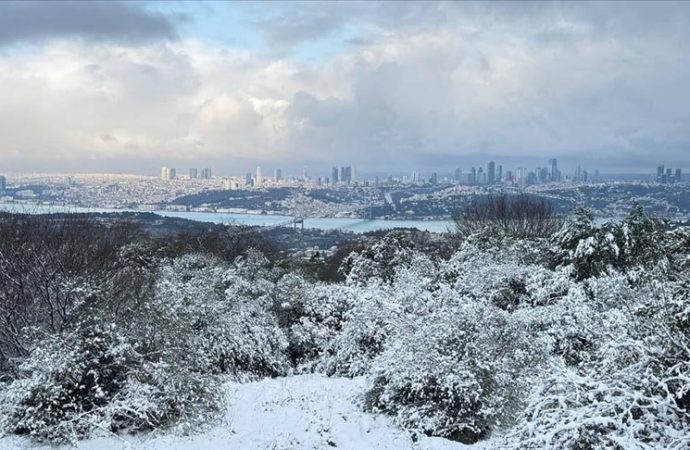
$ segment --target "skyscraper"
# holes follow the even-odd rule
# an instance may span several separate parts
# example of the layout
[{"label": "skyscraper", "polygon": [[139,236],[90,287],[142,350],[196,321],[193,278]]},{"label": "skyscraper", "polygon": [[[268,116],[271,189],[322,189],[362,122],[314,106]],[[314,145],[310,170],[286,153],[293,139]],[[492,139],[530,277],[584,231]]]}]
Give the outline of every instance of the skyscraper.
[{"label": "skyscraper", "polygon": [[331,178],[331,183],[333,184],[337,184],[339,180],[338,166],[334,166],[332,169]]},{"label": "skyscraper", "polygon": [[659,183],[663,183],[665,169],[663,164],[657,167],[657,182]]},{"label": "skyscraper", "polygon": [[5,191],[6,187],[6,180],[5,176],[0,176],[0,193],[2,193]]},{"label": "skyscraper", "polygon": [[201,178],[206,179],[211,179],[212,175],[212,171],[211,168],[203,168],[201,172]]},{"label": "skyscraper", "polygon": [[469,183],[470,185],[474,185],[477,184],[477,172],[475,167],[472,167],[470,173],[469,179]]},{"label": "skyscraper", "polygon": [[502,165],[498,165],[496,175],[496,181],[500,183],[501,182],[503,181],[503,172]]},{"label": "skyscraper", "polygon": [[352,179],[352,167],[350,166],[341,166],[340,171],[340,181],[349,185]]},{"label": "skyscraper", "polygon": [[[680,168],[677,168],[675,172],[675,182],[679,183],[680,181],[681,183],[682,176],[682,172]],[[2,191],[3,190],[2,185],[1,183],[0,185],[0,191]]]},{"label": "skyscraper", "polygon": [[549,160],[550,170],[550,180],[553,181],[559,181],[560,179],[560,175],[557,166],[557,159],[553,159]]},{"label": "skyscraper", "polygon": [[490,161],[488,164],[487,182],[491,185],[495,183],[496,176],[495,163],[494,161]]},{"label": "skyscraper", "polygon": [[282,177],[282,170],[279,168],[275,168],[274,171],[274,181],[275,183],[279,183],[281,181]]},{"label": "skyscraper", "polygon": [[189,178],[192,179],[196,179],[198,176],[198,169],[196,168],[190,168],[189,171]]},{"label": "skyscraper", "polygon": [[479,167],[476,174],[476,183],[479,184],[486,184],[487,179],[486,174],[483,169],[482,167]]},{"label": "skyscraper", "polygon": [[161,179],[166,180],[170,180],[175,178],[176,176],[176,172],[175,168],[171,168],[166,166],[162,166],[161,171]]},{"label": "skyscraper", "polygon": [[256,187],[261,187],[262,185],[262,179],[261,168],[262,167],[258,166],[256,168],[256,173],[254,185]]},{"label": "skyscraper", "polygon": [[247,186],[251,186],[252,184],[252,176],[251,172],[247,172],[245,176],[245,185]]}]

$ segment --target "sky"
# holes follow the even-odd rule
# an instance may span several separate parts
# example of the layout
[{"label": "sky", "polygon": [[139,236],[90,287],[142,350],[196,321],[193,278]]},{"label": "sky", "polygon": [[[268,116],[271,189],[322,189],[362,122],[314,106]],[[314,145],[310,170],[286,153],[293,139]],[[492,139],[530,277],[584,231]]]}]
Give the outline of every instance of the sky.
[{"label": "sky", "polygon": [[355,165],[359,173],[464,168],[494,160],[506,167],[536,167],[555,157],[563,167],[579,165],[608,172],[652,172],[658,163],[690,170],[690,2],[562,2],[417,3],[413,2],[242,2],[45,2],[0,2],[0,172],[115,172],[155,174],[163,164],[185,171],[187,167],[213,167],[216,173],[243,173],[256,165],[325,172],[332,165]]}]

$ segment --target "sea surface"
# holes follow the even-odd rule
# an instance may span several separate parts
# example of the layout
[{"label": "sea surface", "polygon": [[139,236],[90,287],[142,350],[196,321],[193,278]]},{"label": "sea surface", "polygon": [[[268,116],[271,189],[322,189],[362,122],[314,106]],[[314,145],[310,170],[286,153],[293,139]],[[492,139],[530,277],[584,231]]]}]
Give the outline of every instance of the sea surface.
[{"label": "sea surface", "polygon": [[[68,213],[106,213],[129,212],[150,212],[165,217],[172,217],[204,222],[221,223],[255,226],[272,226],[289,225],[292,217],[280,215],[248,214],[205,212],[191,212],[160,210],[148,211],[133,209],[92,208],[73,206],[15,203],[0,203],[0,211],[33,214]],[[453,228],[453,222],[449,220],[393,220],[345,218],[311,218],[304,221],[304,227],[308,228],[328,230],[336,229],[362,233],[383,229],[404,228],[415,228],[423,231],[438,232],[444,232]]]}]

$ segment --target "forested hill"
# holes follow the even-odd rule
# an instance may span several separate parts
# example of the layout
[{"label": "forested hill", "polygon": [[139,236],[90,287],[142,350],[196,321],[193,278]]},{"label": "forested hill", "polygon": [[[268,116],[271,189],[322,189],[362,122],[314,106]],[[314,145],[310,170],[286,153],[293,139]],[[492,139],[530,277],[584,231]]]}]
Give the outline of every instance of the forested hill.
[{"label": "forested hill", "polygon": [[[442,235],[397,231],[337,245],[333,250],[309,257],[273,250],[269,239],[241,240],[229,233],[206,240],[201,231],[190,239],[155,238],[128,224],[3,215],[0,219],[0,432],[0,441],[32,446],[40,442],[86,442],[95,437],[145,435],[150,432],[199,434],[233,419],[226,412],[247,402],[270,400],[228,394],[227,385],[307,375],[360,383],[362,396],[351,404],[368,415],[351,414],[357,426],[383,419],[411,441],[430,436],[497,449],[682,449],[690,447],[690,230],[682,228],[671,230],[636,205],[624,220],[599,225],[587,209],[578,209],[565,220],[548,218],[538,226],[529,225],[534,215],[482,219],[481,226],[459,221],[457,234]],[[317,448],[332,448],[331,430],[313,429],[327,438],[303,438]],[[464,221],[480,219],[469,210]]]}]

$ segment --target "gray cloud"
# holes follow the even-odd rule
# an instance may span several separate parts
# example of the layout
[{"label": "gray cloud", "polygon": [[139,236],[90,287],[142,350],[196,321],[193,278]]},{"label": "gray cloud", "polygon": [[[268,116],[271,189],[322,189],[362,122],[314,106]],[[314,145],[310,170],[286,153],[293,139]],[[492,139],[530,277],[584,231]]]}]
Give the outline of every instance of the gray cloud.
[{"label": "gray cloud", "polygon": [[130,42],[140,42],[163,38],[170,39],[175,37],[175,31],[172,23],[167,17],[147,11],[133,4],[115,1],[99,2],[85,2],[29,1],[27,2],[0,2],[0,45],[28,41],[42,41],[57,37],[79,37],[107,41]]},{"label": "gray cloud", "polygon": [[[75,41],[47,45],[27,54],[0,54],[0,154],[7,167],[33,166],[71,167],[81,161],[92,170],[109,170],[114,167],[151,170],[162,163],[189,165],[217,162],[219,170],[236,174],[255,164],[318,168],[347,162],[366,168],[411,169],[466,167],[494,159],[510,168],[542,164],[549,158],[606,169],[641,170],[660,162],[689,168],[690,131],[690,38],[690,4],[596,3],[363,3],[281,5],[260,23],[266,39],[282,51],[246,50],[197,41],[156,42],[126,47]],[[289,55],[293,47],[335,36],[342,37],[345,45],[335,45],[331,55],[309,63]]]}]

